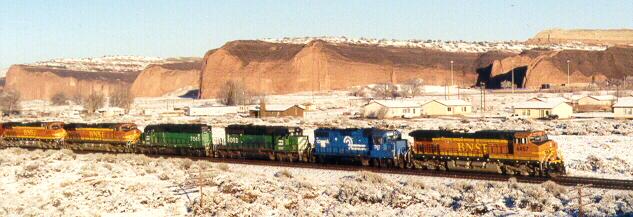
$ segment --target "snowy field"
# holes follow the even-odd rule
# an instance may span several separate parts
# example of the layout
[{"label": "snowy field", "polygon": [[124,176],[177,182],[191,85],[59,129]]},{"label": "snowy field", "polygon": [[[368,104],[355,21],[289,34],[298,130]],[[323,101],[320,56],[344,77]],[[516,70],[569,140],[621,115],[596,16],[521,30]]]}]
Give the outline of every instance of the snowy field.
[{"label": "snowy field", "polygon": [[[550,183],[538,185],[400,176],[363,173],[218,164],[180,159],[149,158],[144,156],[97,154],[77,154],[67,151],[28,151],[20,149],[0,150],[0,193],[7,196],[0,200],[0,216],[190,216],[200,212],[212,215],[261,216],[347,216],[351,215],[372,216],[411,216],[518,215],[522,216],[545,215],[567,216],[576,214],[575,190]],[[368,99],[354,96],[345,90],[323,93],[301,93],[279,96],[267,96],[267,102],[273,104],[292,104],[313,103],[317,109],[307,112],[304,119],[288,118],[257,119],[234,115],[207,117],[165,116],[159,113],[187,106],[215,105],[215,100],[195,100],[172,97],[137,99],[130,115],[110,117],[82,117],[66,113],[74,108],[66,106],[53,106],[41,101],[29,101],[22,104],[27,113],[43,112],[57,115],[34,115],[24,118],[3,119],[2,121],[26,121],[135,122],[141,127],[156,123],[207,123],[214,127],[214,140],[222,139],[223,128],[229,124],[242,123],[301,126],[310,137],[313,130],[321,126],[358,127],[378,126],[402,130],[404,134],[417,129],[452,129],[470,131],[486,129],[531,129],[546,130],[552,139],[558,141],[569,175],[629,179],[633,179],[633,122],[606,118],[606,114],[592,114],[586,118],[547,121],[527,120],[508,118],[513,104],[538,96],[544,97],[566,96],[552,93],[494,94],[486,95],[486,114],[478,112],[463,118],[436,118],[369,120],[355,118]],[[588,209],[593,216],[610,216],[633,212],[633,192],[592,189],[588,198],[591,204]],[[443,99],[440,87],[426,90],[427,95],[409,99],[422,103],[434,99]],[[195,178],[200,170],[205,174],[203,208],[198,202],[199,194]],[[479,107],[479,96],[477,90],[460,90],[461,98],[472,101],[475,108]],[[157,113],[147,115],[142,112],[149,109]],[[607,92],[583,93],[601,95]]]},{"label": "snowy field", "polygon": [[[221,164],[185,159],[168,159],[126,154],[76,154],[67,150],[30,151],[22,149],[13,148],[0,150],[0,194],[4,195],[0,201],[0,216],[193,216],[197,214],[216,216],[454,216],[477,215],[500,216],[514,215],[527,216],[567,216],[576,214],[576,201],[571,199],[577,195],[577,191],[551,183],[538,185],[509,182],[489,182],[395,175],[387,175],[364,172],[350,172]],[[633,212],[633,192],[595,189],[586,190],[586,212],[591,216],[610,216]],[[200,186],[204,196],[200,204]]]}]

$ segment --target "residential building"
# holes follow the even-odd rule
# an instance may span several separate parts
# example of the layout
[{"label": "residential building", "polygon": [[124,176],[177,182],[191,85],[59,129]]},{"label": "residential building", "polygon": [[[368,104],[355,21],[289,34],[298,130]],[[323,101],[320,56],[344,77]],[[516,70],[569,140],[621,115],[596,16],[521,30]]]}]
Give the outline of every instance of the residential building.
[{"label": "residential building", "polygon": [[599,96],[586,96],[579,98],[574,106],[574,110],[577,112],[586,112],[607,111],[611,111],[613,104],[616,99],[614,95],[603,95]]},{"label": "residential building", "polygon": [[628,97],[624,98],[620,98],[613,106],[614,118],[619,119],[632,119],[633,117],[633,97]]},{"label": "residential building", "polygon": [[396,100],[373,100],[367,104],[363,108],[363,117],[372,118],[410,118],[417,117],[421,116],[421,112],[422,108],[418,103],[414,101]]},{"label": "residential building", "polygon": [[437,116],[460,115],[472,113],[473,108],[471,103],[466,101],[457,99],[451,100],[433,100],[426,103],[422,105],[422,115]]},{"label": "residential building", "polygon": [[528,101],[526,102],[520,103],[513,106],[513,112],[514,114],[522,117],[539,119],[537,118],[545,118],[556,117],[560,119],[567,119],[572,117],[573,111],[573,107],[566,102],[554,101],[545,102],[537,101]]},{"label": "residential building", "polygon": [[252,117],[257,117],[261,118],[268,117],[286,117],[290,116],[295,117],[304,117],[305,107],[298,105],[267,105],[263,103],[258,107],[250,110],[249,115]]}]

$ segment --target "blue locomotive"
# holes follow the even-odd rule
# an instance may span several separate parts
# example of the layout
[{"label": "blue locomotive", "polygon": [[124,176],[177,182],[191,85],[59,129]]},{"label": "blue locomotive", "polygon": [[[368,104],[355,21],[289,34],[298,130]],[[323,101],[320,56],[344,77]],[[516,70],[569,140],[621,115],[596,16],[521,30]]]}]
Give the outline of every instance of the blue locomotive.
[{"label": "blue locomotive", "polygon": [[318,162],[347,161],[355,161],[360,162],[365,166],[372,164],[378,166],[392,166],[405,167],[409,158],[408,142],[402,138],[400,132],[395,130],[388,130],[373,128],[347,128],[343,129],[335,128],[319,128],[314,131],[314,140],[313,155]]}]

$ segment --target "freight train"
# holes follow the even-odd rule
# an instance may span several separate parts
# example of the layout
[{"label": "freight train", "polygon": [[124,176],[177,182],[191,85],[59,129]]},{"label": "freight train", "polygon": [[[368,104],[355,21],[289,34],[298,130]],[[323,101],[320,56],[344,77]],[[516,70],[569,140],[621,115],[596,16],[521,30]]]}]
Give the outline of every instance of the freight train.
[{"label": "freight train", "polygon": [[400,131],[374,128],[319,128],[314,131],[314,142],[310,143],[302,128],[281,126],[231,125],[225,128],[224,142],[213,143],[211,126],[200,124],[162,124],[145,126],[144,133],[132,123],[78,124],[58,122],[43,122],[23,123],[11,122],[0,124],[0,147],[42,148],[49,149],[67,149],[79,151],[96,151],[120,153],[158,154],[222,158],[261,159],[294,162],[292,161],[319,163],[358,163],[364,166],[395,167],[406,169],[446,170],[451,171],[470,171],[529,176],[549,176],[565,174],[564,161],[558,151],[557,143],[549,139],[544,131],[492,131],[488,130],[469,133],[441,130],[417,130],[408,134],[413,138],[413,144],[404,139]]}]

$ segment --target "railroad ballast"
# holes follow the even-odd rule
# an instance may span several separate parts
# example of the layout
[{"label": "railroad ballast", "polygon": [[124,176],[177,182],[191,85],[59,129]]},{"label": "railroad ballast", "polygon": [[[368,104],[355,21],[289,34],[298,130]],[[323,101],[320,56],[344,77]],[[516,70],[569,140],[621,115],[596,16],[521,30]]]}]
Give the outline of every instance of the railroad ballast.
[{"label": "railroad ballast", "polygon": [[492,131],[488,130],[469,133],[441,130],[417,130],[408,134],[414,139],[413,144],[404,139],[400,131],[374,128],[319,128],[314,131],[314,140],[311,144],[302,128],[281,126],[231,125],[225,128],[224,141],[213,144],[211,126],[200,124],[166,124],[148,125],[143,132],[132,123],[82,124],[65,124],[61,122],[43,122],[23,123],[11,122],[0,125],[0,142],[3,147],[66,149],[85,151],[123,152],[145,154],[162,154],[219,158],[236,158],[327,163],[354,162],[367,166],[396,167],[414,169],[471,171],[529,176],[551,176],[565,173],[564,162],[558,151],[557,143],[549,139],[544,131]]}]

